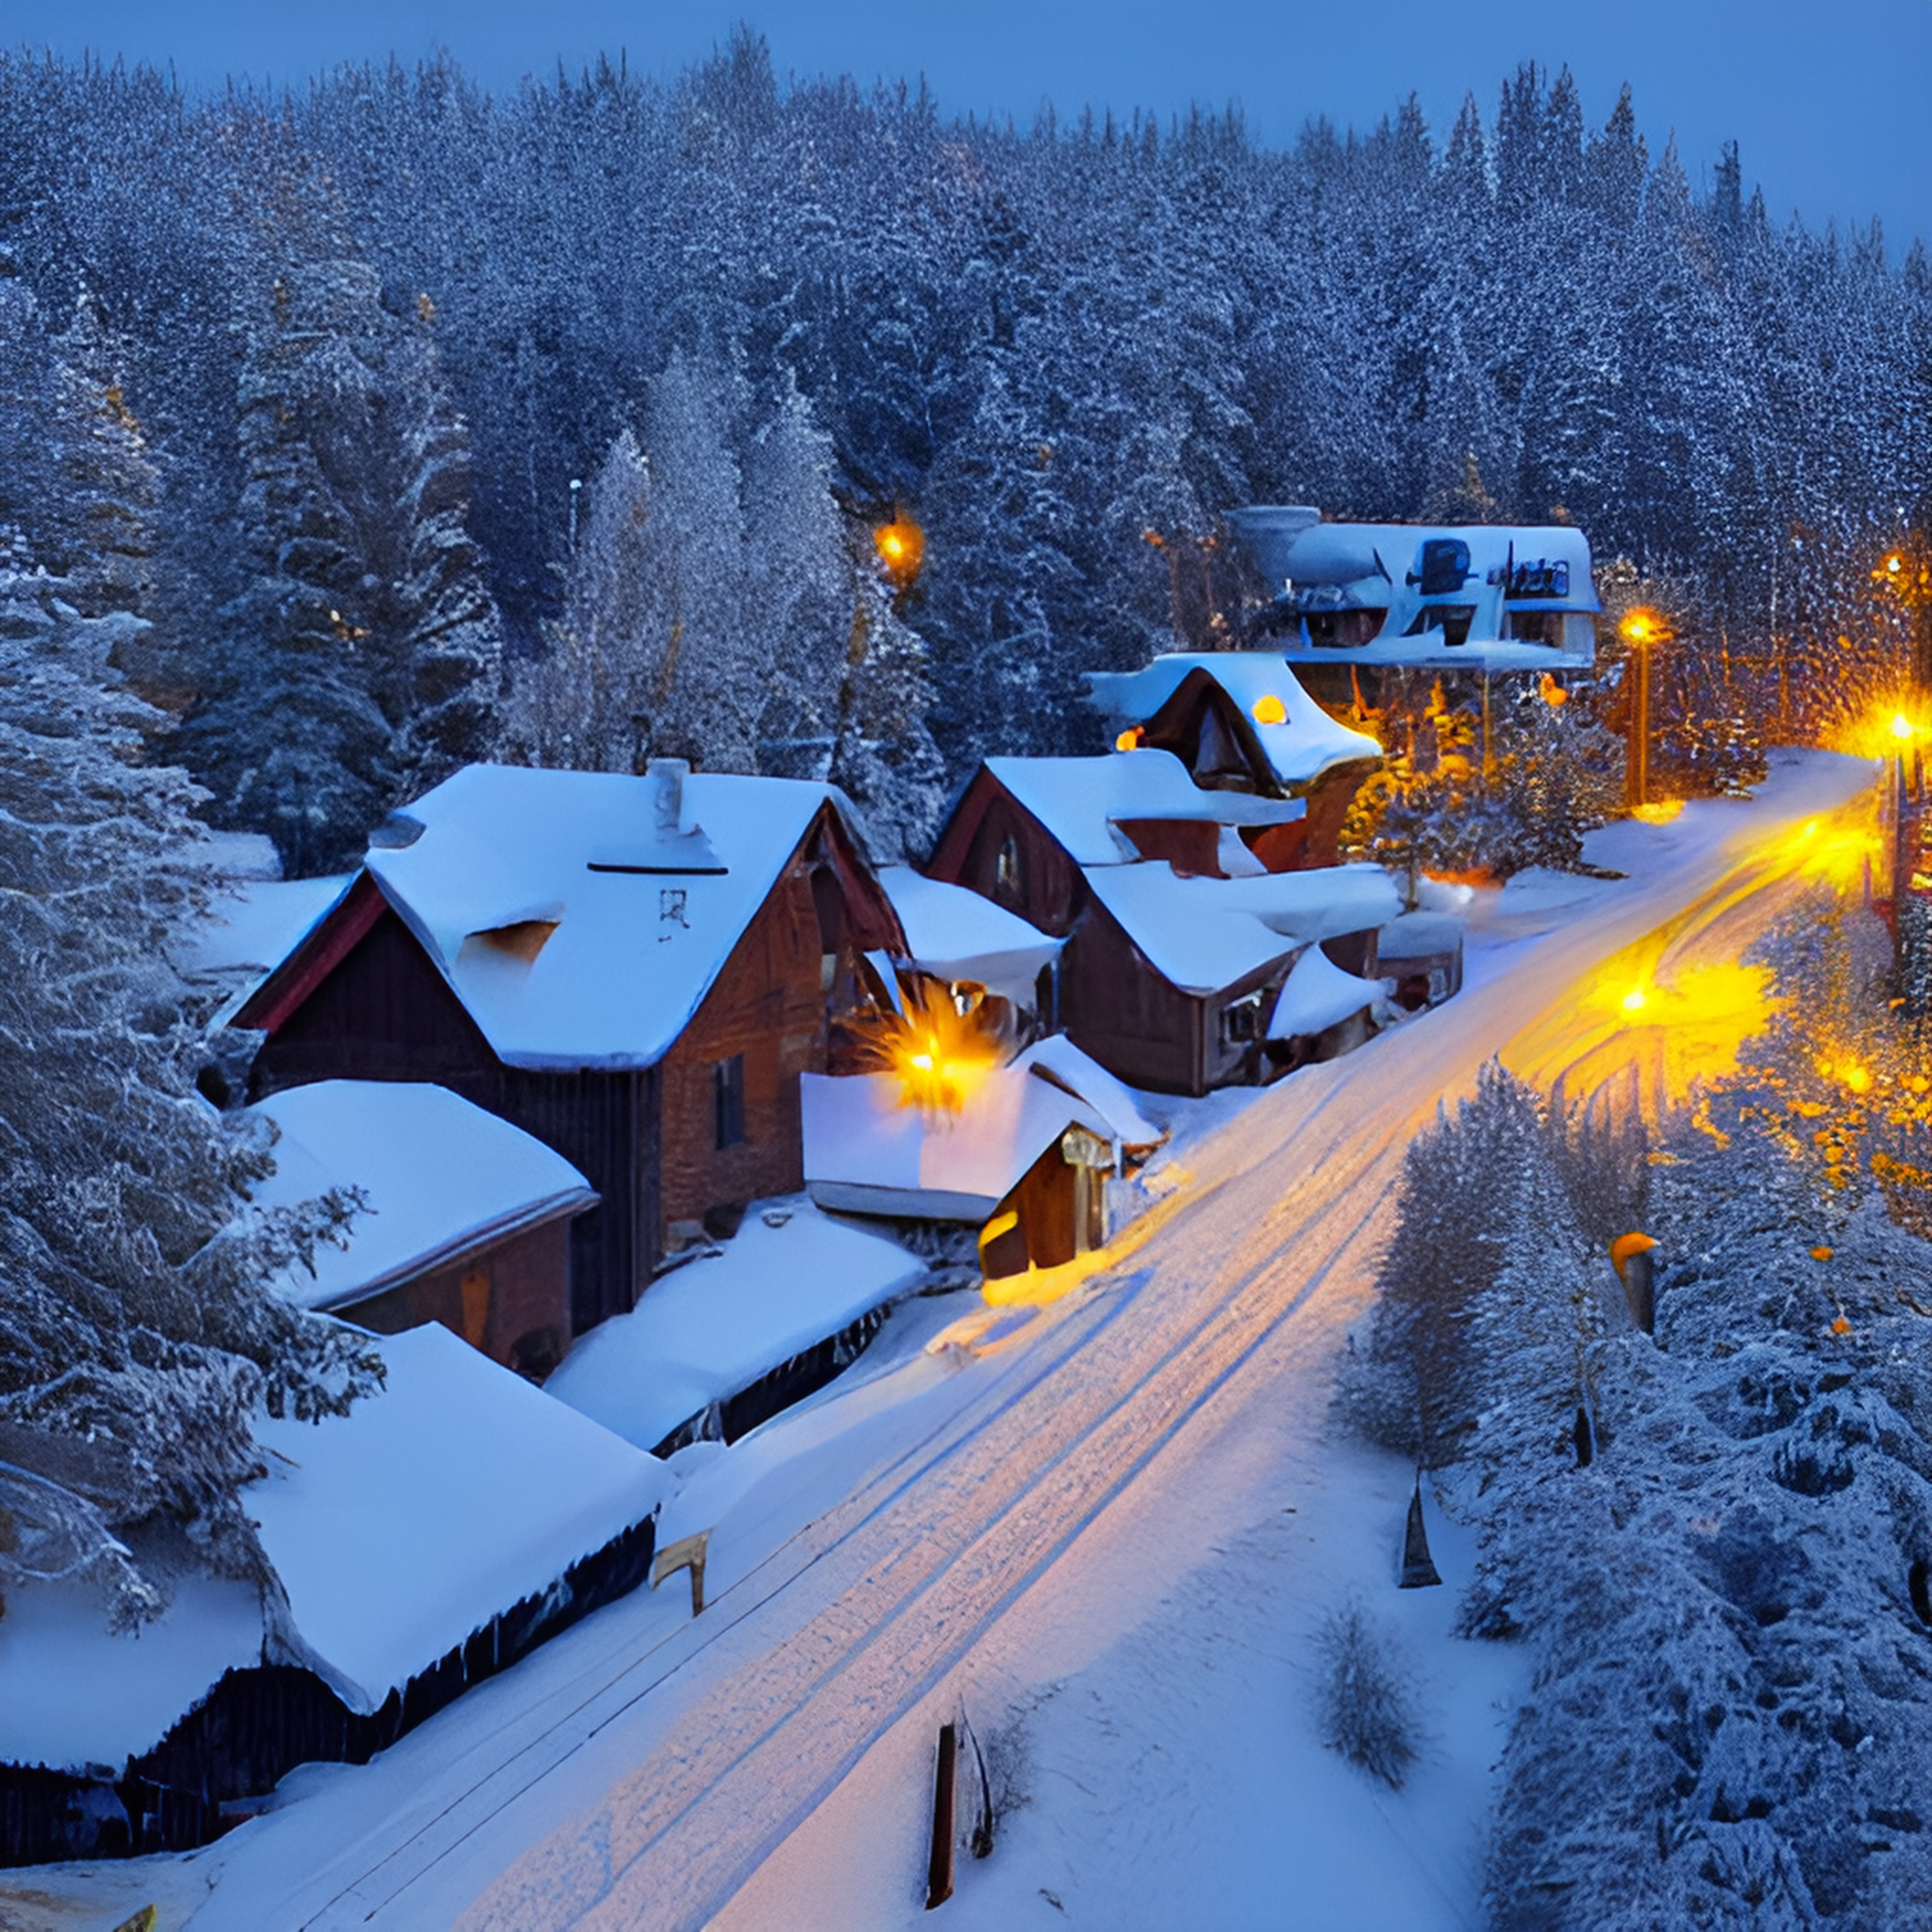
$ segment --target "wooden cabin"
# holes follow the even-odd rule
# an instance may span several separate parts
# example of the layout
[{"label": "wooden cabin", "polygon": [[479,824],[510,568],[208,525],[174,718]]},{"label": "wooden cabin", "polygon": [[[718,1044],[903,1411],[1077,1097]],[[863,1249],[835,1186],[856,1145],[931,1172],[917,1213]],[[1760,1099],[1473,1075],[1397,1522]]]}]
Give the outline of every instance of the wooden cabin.
[{"label": "wooden cabin", "polygon": [[275,1172],[253,1190],[257,1206],[294,1205],[334,1188],[358,1189],[365,1202],[341,1245],[318,1246],[309,1266],[292,1265],[282,1285],[295,1301],[388,1336],[434,1321],[503,1366],[540,1381],[560,1361],[572,1340],[571,1223],[596,1204],[596,1195],[577,1170],[543,1143],[441,1087],[422,1083],[328,1080],[284,1090],[251,1108],[277,1131]]},{"label": "wooden cabin", "polygon": [[1400,902],[1385,873],[1374,866],[1306,868],[1291,833],[1306,820],[1306,800],[1201,785],[1174,752],[1136,748],[1095,758],[992,758],[982,764],[939,841],[928,872],[935,879],[968,887],[1065,941],[1055,972],[1055,1018],[1072,1040],[1112,1074],[1140,1088],[1191,1094],[1268,1078],[1275,1066],[1267,1052],[1269,1012],[1294,962],[1309,943],[1321,943],[1344,972],[1374,976],[1375,929],[1396,914]]},{"label": "wooden cabin", "polygon": [[1173,752],[1203,789],[1299,799],[1306,808],[1299,822],[1251,842],[1271,872],[1337,864],[1341,831],[1355,795],[1383,757],[1377,741],[1340,723],[1314,702],[1280,655],[1268,652],[1163,655],[1138,674],[1089,674],[1092,699],[1139,746]]},{"label": "wooden cabin", "polygon": [[865,1000],[868,951],[903,952],[899,925],[833,790],[805,781],[689,773],[679,760],[655,760],[644,776],[475,766],[454,774],[382,829],[348,891],[235,1014],[235,1024],[266,1034],[250,1074],[251,1099],[322,1079],[432,1081],[525,1130],[576,1167],[600,1199],[571,1225],[574,1331],[634,1306],[667,1252],[733,1228],[746,1203],[802,1186],[798,1079],[829,1065],[839,1020]]}]

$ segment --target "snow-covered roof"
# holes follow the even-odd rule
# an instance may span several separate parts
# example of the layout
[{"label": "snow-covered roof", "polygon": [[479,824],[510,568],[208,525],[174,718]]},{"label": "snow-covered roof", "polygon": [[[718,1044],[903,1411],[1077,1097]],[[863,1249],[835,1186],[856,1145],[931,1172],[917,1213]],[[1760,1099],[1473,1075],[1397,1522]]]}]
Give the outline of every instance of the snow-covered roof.
[{"label": "snow-covered roof", "polygon": [[1404,959],[1456,953],[1463,946],[1464,922],[1451,914],[1426,910],[1405,913],[1382,928],[1378,940],[1378,957],[1391,959]]},{"label": "snow-covered roof", "polygon": [[736,774],[687,774],[662,833],[658,823],[667,781],[658,769],[642,776],[476,765],[460,771],[408,808],[401,829],[423,828],[410,843],[370,850],[366,868],[429,954],[503,1062],[528,1069],[633,1068],[655,1064],[684,1029],[824,805],[841,796],[825,784]]},{"label": "snow-covered roof", "polygon": [[1377,740],[1340,724],[1307,694],[1279,651],[1162,655],[1140,672],[1128,674],[1089,673],[1091,701],[1112,718],[1141,724],[1153,717],[1193,670],[1202,670],[1221,686],[1247,719],[1276,777],[1286,785],[1305,785],[1334,764],[1383,756]]},{"label": "snow-covered roof", "polygon": [[436,1324],[380,1341],[388,1374],[387,1390],[318,1424],[259,1417],[253,1425],[271,1472],[244,1499],[287,1595],[293,1634],[307,1659],[355,1710],[374,1711],[388,1694],[522,1600],[543,1592],[574,1565],[647,1516],[666,1493],[665,1466],[473,1349]]},{"label": "snow-covered roof", "polygon": [[1299,800],[1274,800],[1198,787],[1184,763],[1171,752],[1148,748],[1084,758],[991,758],[986,767],[1024,808],[1045,827],[1077,863],[1086,866],[1127,864],[1141,857],[1119,823],[1137,820],[1196,821],[1229,825],[1264,825],[1290,823],[1305,815],[1306,806]]},{"label": "snow-covered roof", "polygon": [[1392,982],[1381,979],[1367,981],[1343,970],[1328,958],[1319,944],[1310,944],[1295,963],[1276,998],[1265,1035],[1274,1041],[1315,1036],[1351,1017],[1392,991]]},{"label": "snow-covered roof", "polygon": [[1096,897],[1156,969],[1180,990],[1196,992],[1216,991],[1266,968],[1307,941],[1382,925],[1400,912],[1400,897],[1385,871],[1369,863],[1228,879],[1178,875],[1165,863],[1085,868],[1084,876]]},{"label": "snow-covered roof", "polygon": [[1102,1116],[1112,1138],[1127,1146],[1145,1147],[1165,1140],[1165,1130],[1144,1116],[1132,1091],[1061,1033],[1041,1039],[1018,1054],[1010,1064],[1016,1069],[1028,1069],[1064,1087]]},{"label": "snow-covered roof", "polygon": [[605,1322],[579,1341],[545,1384],[545,1391],[642,1448],[652,1448],[689,1418],[749,1387],[762,1375],[915,1286],[927,1273],[926,1263],[894,1242],[834,1220],[804,1198],[755,1204],[736,1235],[719,1254],[687,1262],[650,1286],[634,1310]]},{"label": "snow-covered roof", "polygon": [[1011,1066],[987,1074],[957,1113],[902,1105],[903,1084],[891,1074],[836,1077],[808,1074],[802,1076],[804,1168],[808,1190],[820,1206],[850,1211],[969,1221],[982,1221],[1070,1125],[1079,1125],[1105,1141],[1115,1140],[1100,1111],[1029,1070]]},{"label": "snow-covered roof", "polygon": [[1039,973],[1053,960],[1063,941],[1044,934],[1020,917],[967,888],[927,878],[905,865],[884,867],[878,874],[905,933],[909,962],[947,981],[973,979],[1022,1005],[1030,1005]]},{"label": "snow-covered roof", "polygon": [[356,1217],[345,1249],[324,1245],[315,1252],[314,1272],[293,1266],[282,1285],[301,1303],[319,1309],[344,1306],[494,1240],[591,1206],[597,1197],[573,1164],[525,1132],[435,1085],[331,1080],[289,1090],[257,1104],[250,1111],[273,1121],[281,1133],[275,1149],[275,1172],[257,1186],[253,1198],[262,1207],[294,1205],[338,1186],[362,1188],[369,1207]]},{"label": "snow-covered roof", "polygon": [[118,1775],[129,1757],[145,1754],[206,1697],[227,1671],[262,1661],[263,1622],[258,1591],[245,1582],[191,1576],[180,1584],[167,1612],[137,1632],[110,1635],[100,1591],[80,1581],[30,1585],[8,1591],[0,1637],[0,1761],[77,1773],[101,1765]]}]

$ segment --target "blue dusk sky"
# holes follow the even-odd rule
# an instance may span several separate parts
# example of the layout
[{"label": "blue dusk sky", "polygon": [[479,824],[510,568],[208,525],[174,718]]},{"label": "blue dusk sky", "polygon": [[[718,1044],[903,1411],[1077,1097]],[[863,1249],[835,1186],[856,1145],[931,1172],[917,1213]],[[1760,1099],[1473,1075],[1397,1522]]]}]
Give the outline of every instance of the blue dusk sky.
[{"label": "blue dusk sky", "polygon": [[978,0],[941,8],[836,0],[755,6],[743,0],[0,0],[0,42],[172,64],[189,85],[214,84],[231,71],[283,83],[344,59],[422,57],[441,45],[493,90],[622,49],[633,69],[666,76],[718,46],[741,19],[767,36],[780,75],[850,73],[862,83],[924,75],[944,110],[1031,117],[1050,98],[1065,117],[1087,104],[1161,111],[1239,101],[1258,139],[1287,143],[1310,115],[1366,128],[1414,91],[1440,137],[1469,90],[1492,119],[1501,78],[1524,59],[1574,69],[1591,125],[1600,125],[1627,79],[1654,155],[1674,128],[1692,184],[1707,184],[1724,141],[1740,141],[1746,183],[1760,182],[1775,221],[1799,208],[1809,225],[1882,218],[1894,258],[1913,234],[1932,237],[1932,0],[1848,0],[1831,7],[1780,0],[1607,0],[1584,8],[1507,0],[1466,6],[1378,0],[1324,6],[1226,0],[1197,8],[1161,0]]}]

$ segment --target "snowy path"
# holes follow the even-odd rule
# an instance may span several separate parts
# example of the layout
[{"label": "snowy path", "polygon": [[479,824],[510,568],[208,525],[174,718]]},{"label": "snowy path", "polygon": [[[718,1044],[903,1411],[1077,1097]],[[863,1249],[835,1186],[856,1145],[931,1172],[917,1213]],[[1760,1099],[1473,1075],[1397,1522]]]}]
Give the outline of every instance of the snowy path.
[{"label": "snowy path", "polygon": [[1505,948],[1486,983],[1346,1060],[1308,1071],[1258,1097],[1230,1126],[1185,1156],[1194,1182],[1125,1238],[1117,1270],[1037,1319],[1007,1351],[953,1370],[922,1358],[858,1391],[843,1422],[835,1404],[800,1422],[808,1468],[814,1424],[845,1480],[832,1507],[717,1546],[714,1605],[691,1624],[669,1589],[604,1612],[362,1770],[315,1773],[310,1795],[189,1859],[150,1862],[120,1895],[164,1893],[198,1932],[288,1927],[696,1927],[713,1919],[908,1715],[921,1711],[1012,1617],[1050,1614],[1055,1586],[1113,1537],[1143,1536],[1135,1487],[1158,1460],[1166,1478],[1244,1405],[1321,1407],[1338,1315],[1358,1308],[1365,1262],[1408,1138],[1444,1095],[1468,1090],[1481,1062],[1523,1037],[1541,1058],[1633,947],[1657,971],[1802,863],[1790,832],[1865,789],[1870,768],[1816,757],[1786,761],[1758,800],[1692,808],[1674,826],[1617,828],[1645,867],[1643,879],[1604,889],[1573,923]]}]

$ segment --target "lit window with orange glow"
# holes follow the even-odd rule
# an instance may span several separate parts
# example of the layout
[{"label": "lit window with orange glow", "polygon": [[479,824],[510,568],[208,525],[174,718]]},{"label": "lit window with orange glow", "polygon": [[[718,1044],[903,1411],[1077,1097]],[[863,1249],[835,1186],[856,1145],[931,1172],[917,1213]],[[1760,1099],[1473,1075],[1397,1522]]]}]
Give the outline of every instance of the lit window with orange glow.
[{"label": "lit window with orange glow", "polygon": [[1142,726],[1133,725],[1120,732],[1115,741],[1115,750],[1123,752],[1130,751],[1139,747],[1142,743],[1143,733]]},{"label": "lit window with orange glow", "polygon": [[1255,701],[1251,708],[1253,718],[1257,723],[1266,725],[1281,724],[1287,723],[1287,711],[1283,700],[1275,693],[1265,693]]}]

